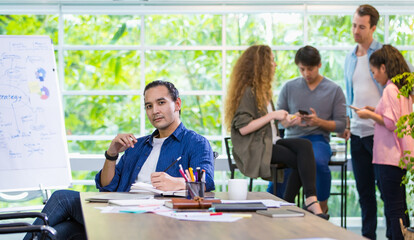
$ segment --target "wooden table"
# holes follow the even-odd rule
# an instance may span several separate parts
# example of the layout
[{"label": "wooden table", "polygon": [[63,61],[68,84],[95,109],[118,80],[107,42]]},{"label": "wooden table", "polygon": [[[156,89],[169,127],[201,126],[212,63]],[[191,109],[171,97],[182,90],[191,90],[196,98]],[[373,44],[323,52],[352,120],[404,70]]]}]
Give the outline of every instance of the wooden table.
[{"label": "wooden table", "polygon": [[[269,239],[318,238],[347,239],[364,239],[363,237],[339,227],[310,213],[306,213],[305,217],[285,218],[271,218],[253,213],[252,218],[245,218],[232,223],[204,222],[182,221],[175,219],[154,214],[106,213],[100,213],[100,210],[94,207],[102,207],[108,205],[105,203],[90,203],[84,200],[88,196],[96,195],[98,193],[81,193],[82,208],[84,217],[87,234],[89,240],[106,239],[116,240],[127,239],[171,239],[200,240],[207,239],[211,240],[220,239],[234,239],[238,240],[249,239],[258,239],[262,240]],[[272,199],[281,200],[266,192],[248,192],[248,199]],[[216,197],[223,199],[227,199],[227,193],[216,193]],[[288,206],[287,208],[304,211],[295,206]]]}]

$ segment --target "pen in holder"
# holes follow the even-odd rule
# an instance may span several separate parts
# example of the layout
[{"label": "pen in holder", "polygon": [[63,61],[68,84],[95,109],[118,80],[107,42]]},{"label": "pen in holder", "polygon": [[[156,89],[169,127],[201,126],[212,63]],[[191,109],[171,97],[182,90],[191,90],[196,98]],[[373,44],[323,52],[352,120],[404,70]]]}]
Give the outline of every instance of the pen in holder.
[{"label": "pen in holder", "polygon": [[187,199],[193,199],[197,197],[204,197],[205,187],[205,182],[186,182],[186,189]]}]

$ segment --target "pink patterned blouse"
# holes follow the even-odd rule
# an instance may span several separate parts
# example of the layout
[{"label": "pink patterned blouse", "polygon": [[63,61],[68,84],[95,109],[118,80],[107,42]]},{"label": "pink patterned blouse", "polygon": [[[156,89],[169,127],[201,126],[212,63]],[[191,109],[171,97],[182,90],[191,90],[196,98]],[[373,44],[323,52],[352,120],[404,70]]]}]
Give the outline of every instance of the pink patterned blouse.
[{"label": "pink patterned blouse", "polygon": [[375,113],[379,114],[383,117],[385,126],[376,123],[375,126],[374,136],[373,157],[373,163],[378,164],[398,166],[400,159],[402,156],[404,151],[408,150],[412,151],[411,156],[414,156],[414,139],[410,136],[406,136],[403,138],[398,138],[396,133],[394,131],[396,128],[396,123],[401,116],[410,114],[413,110],[413,103],[411,98],[406,98],[402,96],[398,97],[399,90],[395,84],[388,80],[382,96],[375,110]]}]

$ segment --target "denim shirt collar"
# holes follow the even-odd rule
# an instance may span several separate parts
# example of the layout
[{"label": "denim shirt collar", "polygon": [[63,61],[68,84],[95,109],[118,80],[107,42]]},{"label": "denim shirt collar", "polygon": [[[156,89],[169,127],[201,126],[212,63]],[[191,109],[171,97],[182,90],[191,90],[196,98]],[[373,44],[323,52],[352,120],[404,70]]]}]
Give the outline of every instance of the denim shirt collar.
[{"label": "denim shirt collar", "polygon": [[[382,47],[382,44],[381,44],[375,40],[374,39],[370,45],[369,49],[367,51],[368,58],[370,57],[373,52]],[[356,60],[357,56],[356,54],[358,47],[358,46],[357,44],[352,52],[352,58],[353,56]]]},{"label": "denim shirt collar", "polygon": [[[166,138],[173,138],[178,141],[182,141],[181,140],[183,136],[183,133],[186,129],[183,124],[182,121],[179,125],[171,135]],[[160,134],[157,128],[151,135],[149,135],[146,141],[148,143],[152,146],[153,140],[154,137]]]}]

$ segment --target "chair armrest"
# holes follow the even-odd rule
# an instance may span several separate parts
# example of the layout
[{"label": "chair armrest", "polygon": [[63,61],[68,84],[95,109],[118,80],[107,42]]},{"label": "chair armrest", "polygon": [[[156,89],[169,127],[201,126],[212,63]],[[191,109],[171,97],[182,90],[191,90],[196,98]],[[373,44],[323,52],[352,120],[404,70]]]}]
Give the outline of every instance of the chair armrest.
[{"label": "chair armrest", "polygon": [[12,219],[25,218],[39,218],[43,220],[44,224],[45,225],[49,225],[48,222],[48,218],[46,214],[45,213],[35,212],[21,212],[17,213],[12,213],[0,214],[0,220]]},{"label": "chair armrest", "polygon": [[50,239],[56,239],[56,235],[57,233],[55,229],[49,226],[43,225],[30,225],[29,226],[25,226],[5,227],[0,227],[0,234],[20,233],[25,232],[40,232],[44,234],[47,233]]}]

